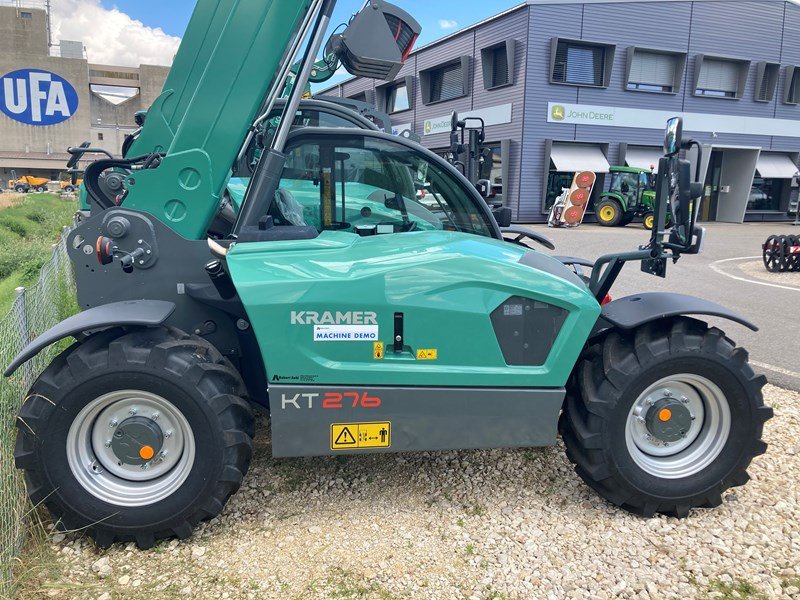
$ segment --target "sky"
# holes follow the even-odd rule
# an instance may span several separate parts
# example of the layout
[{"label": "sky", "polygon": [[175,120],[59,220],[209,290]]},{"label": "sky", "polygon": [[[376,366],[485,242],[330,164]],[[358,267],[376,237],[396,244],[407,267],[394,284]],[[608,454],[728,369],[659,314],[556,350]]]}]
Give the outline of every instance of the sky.
[{"label": "sky", "polygon": [[[53,39],[81,40],[86,47],[89,60],[95,63],[132,66],[141,64],[169,64],[177,49],[196,2],[192,0],[59,0],[52,3]],[[430,42],[521,3],[521,0],[394,0],[397,4],[414,16],[422,24],[422,33],[417,46]],[[331,27],[348,20],[350,15],[361,8],[364,0],[338,0]]]}]

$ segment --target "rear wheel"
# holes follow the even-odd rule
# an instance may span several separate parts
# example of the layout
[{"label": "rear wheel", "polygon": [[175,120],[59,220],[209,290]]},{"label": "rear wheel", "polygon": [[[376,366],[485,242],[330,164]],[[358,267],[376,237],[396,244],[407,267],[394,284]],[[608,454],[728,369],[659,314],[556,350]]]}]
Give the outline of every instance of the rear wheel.
[{"label": "rear wheel", "polygon": [[69,185],[63,188],[63,191],[66,193],[73,193],[75,190],[73,186]]},{"label": "rear wheel", "polygon": [[20,185],[16,185],[14,189],[17,193],[25,193],[26,191],[26,190],[25,186]]},{"label": "rear wheel", "polygon": [[37,186],[34,190],[38,193],[44,193],[46,190],[46,188],[42,186]]},{"label": "rear wheel", "polygon": [[596,214],[597,220],[600,225],[612,227],[620,224],[623,215],[622,208],[619,202],[615,200],[606,198],[602,200],[596,207]]},{"label": "rear wheel", "polygon": [[630,333],[611,332],[600,342],[590,347],[574,373],[560,425],[569,458],[584,481],[607,500],[633,513],[649,516],[659,513],[685,517],[693,507],[713,507],[721,504],[723,491],[748,482],[747,468],[753,457],[763,453],[767,446],[761,439],[763,423],[772,416],[772,409],[764,406],[761,390],[767,379],[754,374],[747,361],[747,353],[733,344],[720,330],[693,319],[681,318],[648,324]]},{"label": "rear wheel", "polygon": [[249,465],[253,433],[253,417],[239,373],[207,342],[174,329],[154,328],[129,331],[118,329],[98,333],[62,352],[35,383],[20,413],[15,457],[17,467],[24,470],[28,493],[34,505],[43,501],[61,530],[88,529],[102,547],[118,541],[135,541],[142,549],[152,546],[157,539],[175,536],[187,538],[200,520],[219,515],[230,495],[237,490]]}]

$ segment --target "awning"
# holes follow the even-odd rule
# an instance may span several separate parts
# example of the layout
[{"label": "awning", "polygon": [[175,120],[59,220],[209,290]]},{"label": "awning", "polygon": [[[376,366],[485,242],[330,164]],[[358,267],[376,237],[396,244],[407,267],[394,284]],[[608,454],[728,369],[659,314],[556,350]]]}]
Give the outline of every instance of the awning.
[{"label": "awning", "polygon": [[609,172],[609,164],[600,146],[586,144],[553,142],[550,157],[557,171],[564,172],[570,172],[589,171],[597,173],[604,173]]},{"label": "awning", "polygon": [[776,152],[761,152],[757,162],[756,169],[760,177],[767,179],[775,178],[790,179],[798,172],[798,168],[788,154]]},{"label": "awning", "polygon": [[626,153],[626,162],[629,167],[648,169],[652,167],[654,174],[658,172],[659,161],[663,154],[663,149],[656,147],[628,146]]}]

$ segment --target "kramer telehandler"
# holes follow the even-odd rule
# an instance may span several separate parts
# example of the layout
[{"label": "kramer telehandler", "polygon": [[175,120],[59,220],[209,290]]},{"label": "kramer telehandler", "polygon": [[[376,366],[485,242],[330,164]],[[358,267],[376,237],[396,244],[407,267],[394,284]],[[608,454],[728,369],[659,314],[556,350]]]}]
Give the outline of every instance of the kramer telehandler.
[{"label": "kramer telehandler", "polygon": [[[607,295],[625,262],[639,262],[645,272],[664,277],[668,261],[700,252],[705,231],[695,224],[701,188],[679,155],[683,148],[680,119],[670,120],[658,177],[655,223],[649,242],[637,250],[599,257],[586,278],[575,273],[586,260],[557,258],[505,240],[478,190],[445,160],[409,140],[373,130],[293,126],[301,96],[330,21],[333,0],[199,0],[164,88],[123,157],[91,162],[83,175],[90,207],[67,239],[82,311],[33,340],[4,372],[8,377],[46,346],[71,336],[78,340],[56,358],[34,383],[19,414],[15,458],[34,504],[45,503],[59,528],[90,531],[100,547],[131,539],[144,549],[163,537],[188,537],[199,521],[217,516],[247,473],[254,434],[253,403],[270,411],[274,457],[553,445],[559,430],[578,475],[605,499],[635,514],[687,516],[692,508],[719,506],[725,489],[745,483],[751,458],[766,451],[761,428],[772,412],[761,399],[765,378],[754,374],[745,351],[696,315],[720,317],[757,329],[743,317],[709,301],[672,293],[650,292],[610,301]],[[351,74],[393,80],[419,34],[418,24],[401,9],[379,0],[370,0],[327,44],[325,57],[334,53]],[[223,210],[223,191],[253,127],[270,112],[302,47],[301,65],[278,127],[259,159],[238,210]],[[671,200],[676,226],[665,232],[667,199]],[[98,183],[110,174],[119,177],[119,191]],[[429,191],[422,200],[415,195],[421,181]]]}]

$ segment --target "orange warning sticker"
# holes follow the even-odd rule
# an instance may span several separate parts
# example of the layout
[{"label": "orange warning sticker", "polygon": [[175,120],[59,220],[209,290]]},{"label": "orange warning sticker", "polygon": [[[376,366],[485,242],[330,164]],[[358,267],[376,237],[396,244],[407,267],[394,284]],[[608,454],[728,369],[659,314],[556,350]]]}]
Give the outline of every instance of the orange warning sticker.
[{"label": "orange warning sticker", "polygon": [[372,448],[388,448],[391,444],[391,422],[371,422],[369,423],[355,423],[331,424],[331,450],[338,450]]}]

